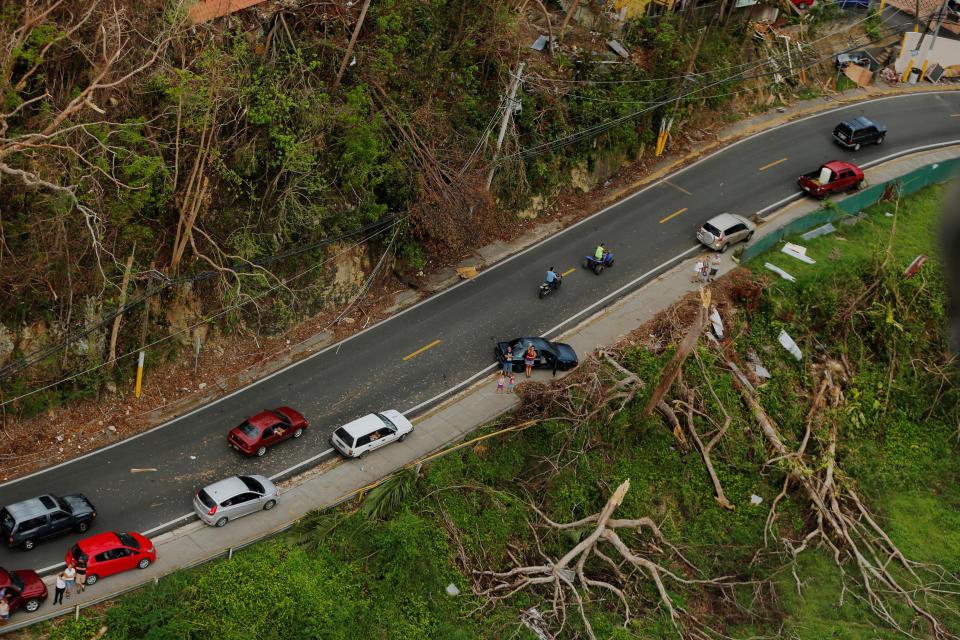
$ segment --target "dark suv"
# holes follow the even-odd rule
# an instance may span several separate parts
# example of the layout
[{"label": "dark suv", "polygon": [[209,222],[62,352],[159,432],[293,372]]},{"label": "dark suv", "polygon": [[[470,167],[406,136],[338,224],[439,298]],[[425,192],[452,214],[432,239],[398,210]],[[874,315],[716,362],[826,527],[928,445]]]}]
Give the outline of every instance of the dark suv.
[{"label": "dark suv", "polygon": [[80,494],[73,494],[60,497],[48,494],[3,507],[0,511],[0,532],[10,546],[19,546],[28,551],[34,548],[38,541],[57,536],[72,531],[85,532],[96,515],[95,508],[86,497]]},{"label": "dark suv", "polygon": [[843,146],[858,151],[864,144],[882,144],[886,133],[885,127],[865,117],[859,117],[840,123],[833,131],[833,136],[836,141]]}]

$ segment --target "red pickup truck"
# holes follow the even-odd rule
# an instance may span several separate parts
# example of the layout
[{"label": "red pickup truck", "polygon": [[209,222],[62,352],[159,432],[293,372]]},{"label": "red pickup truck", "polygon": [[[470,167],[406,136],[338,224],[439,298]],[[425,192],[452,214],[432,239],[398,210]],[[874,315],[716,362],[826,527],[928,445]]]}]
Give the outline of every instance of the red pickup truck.
[{"label": "red pickup truck", "polygon": [[864,173],[859,167],[847,162],[834,161],[823,164],[818,170],[799,176],[798,185],[809,194],[822,199],[834,192],[859,188],[864,178]]}]

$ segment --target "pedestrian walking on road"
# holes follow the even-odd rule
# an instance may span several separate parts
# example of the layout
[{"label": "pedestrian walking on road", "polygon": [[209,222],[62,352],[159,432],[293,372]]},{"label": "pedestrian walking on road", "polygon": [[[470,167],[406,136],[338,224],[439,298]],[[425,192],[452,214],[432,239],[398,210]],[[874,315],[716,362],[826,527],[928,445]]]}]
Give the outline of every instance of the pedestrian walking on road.
[{"label": "pedestrian walking on road", "polygon": [[513,374],[511,374],[508,381],[507,385],[507,389],[508,393],[514,393],[514,390],[515,378]]},{"label": "pedestrian walking on road", "polygon": [[73,560],[68,560],[66,569],[63,571],[66,583],[66,597],[70,598],[72,588],[76,578],[76,571]]},{"label": "pedestrian walking on road", "polygon": [[700,259],[696,263],[694,269],[694,275],[690,282],[699,282],[701,278],[701,274],[703,269],[704,260]]},{"label": "pedestrian walking on road", "polygon": [[524,362],[525,362],[526,373],[526,377],[530,379],[532,369],[537,357],[537,353],[532,343],[530,343],[525,354]]},{"label": "pedestrian walking on road", "polygon": [[66,580],[63,572],[61,572],[56,576],[55,590],[55,594],[53,602],[54,605],[58,604],[63,604],[63,598],[66,587]]},{"label": "pedestrian walking on road", "polygon": [[710,260],[710,264],[709,281],[715,281],[716,276],[721,265],[721,258],[719,254],[715,253]]},{"label": "pedestrian walking on road", "polygon": [[85,590],[85,584],[87,569],[87,558],[85,555],[81,555],[76,565],[76,569],[77,591],[78,593]]},{"label": "pedestrian walking on road", "polygon": [[512,373],[513,369],[513,360],[514,358],[511,346],[508,346],[506,353],[504,356],[503,372],[506,374]]},{"label": "pedestrian walking on road", "polygon": [[505,379],[505,374],[502,370],[498,376],[498,381],[497,388],[495,394],[503,394],[504,385]]}]

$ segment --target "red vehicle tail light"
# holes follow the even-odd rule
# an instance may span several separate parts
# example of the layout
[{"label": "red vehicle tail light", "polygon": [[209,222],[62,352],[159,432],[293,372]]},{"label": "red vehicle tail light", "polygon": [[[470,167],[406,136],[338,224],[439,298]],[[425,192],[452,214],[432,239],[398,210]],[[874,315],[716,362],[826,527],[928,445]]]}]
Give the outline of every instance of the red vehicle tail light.
[{"label": "red vehicle tail light", "polygon": [[209,516],[213,516],[217,510],[217,505],[214,505],[208,512],[208,514]]},{"label": "red vehicle tail light", "polygon": [[349,450],[348,451],[348,456],[351,457],[353,456],[353,450],[351,449]]}]

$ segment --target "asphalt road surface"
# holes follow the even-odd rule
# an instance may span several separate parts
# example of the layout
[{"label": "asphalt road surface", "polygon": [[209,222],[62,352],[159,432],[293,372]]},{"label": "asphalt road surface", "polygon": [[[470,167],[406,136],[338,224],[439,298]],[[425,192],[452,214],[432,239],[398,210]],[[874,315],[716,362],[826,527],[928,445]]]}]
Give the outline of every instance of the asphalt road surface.
[{"label": "asphalt road surface", "polygon": [[[113,529],[150,532],[191,511],[192,496],[202,486],[235,473],[252,472],[272,476],[329,450],[328,437],[339,424],[370,412],[390,408],[412,411],[475,375],[493,369],[493,346],[502,339],[557,333],[601,307],[597,302],[627,292],[677,260],[698,251],[694,232],[704,220],[722,211],[749,215],[767,210],[799,193],[795,178],[829,160],[847,160],[863,166],[887,156],[960,139],[960,92],[889,97],[856,104],[779,126],[723,149],[635,195],[429,299],[345,341],[232,394],[144,434],[33,475],[0,485],[0,504],[7,504],[43,493],[85,493],[99,510],[89,535]],[[302,438],[281,443],[261,458],[245,458],[225,445],[229,429],[257,411],[287,404],[303,412],[311,425]],[[887,125],[888,134],[883,144],[849,152],[832,143],[831,131],[838,122],[861,114]],[[67,548],[83,536],[73,534],[39,544],[31,553],[0,545],[0,567],[43,569],[62,561]],[[615,255],[616,265],[597,276],[581,267],[582,258],[602,240]],[[550,265],[567,274],[561,289],[541,301],[537,289]],[[132,468],[156,468],[156,472],[131,473]]]}]

